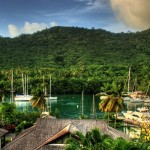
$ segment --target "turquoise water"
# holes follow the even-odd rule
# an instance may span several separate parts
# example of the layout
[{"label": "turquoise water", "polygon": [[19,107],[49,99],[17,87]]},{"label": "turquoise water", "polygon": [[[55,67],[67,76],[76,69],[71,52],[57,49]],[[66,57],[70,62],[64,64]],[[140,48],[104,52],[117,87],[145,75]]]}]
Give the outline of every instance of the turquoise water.
[{"label": "turquoise water", "polygon": [[[56,102],[55,100],[48,101],[48,110],[54,112],[57,108],[60,112],[60,118],[79,118],[79,117],[82,113],[88,117],[88,118],[92,118],[90,117],[93,116],[93,99],[93,95],[85,95],[83,101],[84,105],[82,105],[82,95],[76,94],[69,94],[67,95],[57,95],[58,98]],[[32,109],[31,103],[29,102],[16,102],[17,108],[21,111],[35,111],[38,109]],[[95,114],[94,116],[97,117],[101,116],[102,114],[98,108],[98,105],[100,101],[99,97],[95,97]]]},{"label": "turquoise water", "polygon": [[[84,95],[84,104],[82,108],[82,95],[76,94],[68,94],[66,95],[57,95],[58,98],[56,102],[55,100],[48,101],[48,111],[51,112],[49,111],[55,112],[56,109],[58,109],[60,113],[60,118],[79,118],[79,117],[82,113],[82,109],[85,116],[86,115],[90,119],[93,114],[93,95]],[[26,101],[22,102],[16,102],[16,103],[18,110],[23,111],[37,111],[37,108],[33,109],[32,110],[32,106],[30,102],[25,102]],[[125,104],[126,108],[122,111],[130,110],[134,111],[139,107],[144,106],[148,106],[146,107],[150,108],[150,104],[144,104],[144,105],[140,103],[133,103],[125,102]],[[98,96],[97,98],[95,95],[95,113],[94,117],[100,118],[103,114],[98,108],[100,100]]]},{"label": "turquoise water", "polygon": [[[58,98],[56,102],[55,100],[48,101],[48,110],[54,112],[57,108],[60,112],[60,118],[79,118],[82,113],[82,96],[80,95],[73,95],[67,94],[69,95],[57,95]],[[91,95],[85,95],[84,98],[84,108],[83,106],[84,114],[89,118],[93,118],[93,96]],[[18,110],[23,111],[37,111],[37,109],[32,109],[31,103],[29,102],[16,102],[16,103]],[[95,97],[95,112],[94,118],[99,118],[103,116],[104,114],[98,108],[100,100],[99,97]],[[143,103],[135,103],[125,102],[126,109],[124,110],[135,110],[139,107],[143,106]],[[127,130],[127,127],[123,127],[125,133],[133,136],[136,136],[137,133],[135,131],[134,133],[132,132],[136,129],[134,127],[132,131]],[[149,103],[144,105],[150,108],[150,104]]]}]

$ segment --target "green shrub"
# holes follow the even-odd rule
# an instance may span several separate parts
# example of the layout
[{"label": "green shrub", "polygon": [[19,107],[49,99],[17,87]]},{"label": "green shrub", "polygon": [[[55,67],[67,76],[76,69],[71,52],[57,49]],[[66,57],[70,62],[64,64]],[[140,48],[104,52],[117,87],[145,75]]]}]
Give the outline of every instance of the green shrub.
[{"label": "green shrub", "polygon": [[33,124],[33,123],[25,121],[22,121],[16,128],[15,133],[17,134],[21,132],[23,130],[27,128],[32,126]]}]

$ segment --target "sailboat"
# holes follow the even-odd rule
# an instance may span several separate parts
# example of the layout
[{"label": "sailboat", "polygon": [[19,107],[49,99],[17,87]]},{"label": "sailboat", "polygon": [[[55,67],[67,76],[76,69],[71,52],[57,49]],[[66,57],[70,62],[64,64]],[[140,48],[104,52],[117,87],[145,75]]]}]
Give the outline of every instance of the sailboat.
[{"label": "sailboat", "polygon": [[131,74],[130,71],[131,73],[131,67],[129,67],[128,77],[127,80],[128,80],[127,85],[127,92],[123,93],[122,98],[124,101],[131,101],[132,98],[128,95],[131,93],[130,90],[130,80],[131,76],[130,78]]},{"label": "sailboat", "polygon": [[14,99],[16,101],[28,101],[33,98],[33,96],[28,94],[28,77],[26,74],[24,77],[22,73],[22,80],[23,90],[23,94],[21,95],[16,95]]},{"label": "sailboat", "polygon": [[81,106],[82,106],[81,109],[81,116],[80,114],[79,119],[86,119],[87,117],[84,113],[84,91],[83,89],[82,93]]},{"label": "sailboat", "polygon": [[50,90],[49,88],[50,92],[49,90],[49,95],[48,99],[53,100],[57,100],[57,97],[55,96],[51,96],[51,74],[50,77]]},{"label": "sailboat", "polygon": [[134,87],[132,93],[130,90],[130,80],[131,76],[130,78],[131,74],[131,67],[129,67],[128,80],[128,89],[126,95],[125,93],[123,97],[122,95],[122,97],[124,101],[131,101],[129,102],[134,103],[142,102],[145,100],[142,99],[143,95],[144,95],[142,91],[137,91],[136,88],[137,77],[135,80]]},{"label": "sailboat", "polygon": [[13,71],[12,69],[11,82],[11,91],[10,102],[14,102],[14,95],[13,82]]},{"label": "sailboat", "polygon": [[91,117],[92,119],[96,119],[97,118],[96,114],[96,110],[95,107],[96,109],[95,104],[95,97],[93,93],[93,99],[92,108],[92,112]]}]

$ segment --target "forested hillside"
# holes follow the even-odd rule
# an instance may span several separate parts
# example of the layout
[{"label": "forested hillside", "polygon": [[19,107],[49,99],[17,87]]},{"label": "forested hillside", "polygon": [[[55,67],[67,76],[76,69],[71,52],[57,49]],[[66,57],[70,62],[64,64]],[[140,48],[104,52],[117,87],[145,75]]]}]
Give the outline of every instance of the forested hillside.
[{"label": "forested hillside", "polygon": [[77,65],[81,63],[88,65],[92,63],[93,64],[113,64],[111,63],[119,64],[128,64],[145,63],[149,62],[150,54],[150,29],[146,31],[135,33],[121,33],[117,34],[108,32],[100,29],[89,29],[73,27],[55,27],[43,30],[32,35],[22,35],[18,37],[14,38],[0,38],[0,69],[8,68],[25,67],[31,68],[50,67],[60,66],[58,67],[66,67],[72,65]]},{"label": "forested hillside", "polygon": [[95,93],[101,90],[103,91],[115,88],[121,83],[125,84],[127,77],[128,69],[131,65],[132,75],[132,82],[137,77],[138,88],[146,91],[148,83],[150,82],[150,29],[141,32],[133,33],[118,33],[118,34],[99,29],[89,29],[73,27],[54,27],[29,35],[21,35],[15,38],[8,38],[0,37],[0,67],[1,71],[0,74],[1,78],[0,85],[1,91],[10,91],[10,81],[6,79],[10,79],[11,70],[14,70],[15,93],[21,92],[21,73],[28,74],[31,79],[30,92],[33,93],[39,89],[42,89],[42,76],[45,75],[47,86],[49,81],[49,74],[52,74],[54,87],[52,88],[54,93],[80,93],[84,88],[87,93]]}]

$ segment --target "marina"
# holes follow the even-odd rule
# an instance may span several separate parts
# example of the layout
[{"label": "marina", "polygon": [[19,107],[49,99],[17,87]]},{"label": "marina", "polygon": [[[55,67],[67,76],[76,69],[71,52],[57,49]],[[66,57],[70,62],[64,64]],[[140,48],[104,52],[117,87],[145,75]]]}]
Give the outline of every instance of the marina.
[{"label": "marina", "polygon": [[[80,115],[83,114],[90,118],[90,116],[94,113],[95,116],[101,116],[102,114],[98,108],[99,101],[99,97],[95,97],[95,101],[94,108],[93,107],[93,95],[87,95],[89,94],[84,95],[84,105],[83,107],[83,102],[82,95],[78,94],[68,94],[66,95],[58,95],[56,100],[47,99],[48,110],[50,113],[50,111],[54,112],[56,109],[59,110],[60,114],[60,118],[79,118]],[[23,111],[37,111],[37,109],[36,108],[32,109],[31,103],[28,101],[17,101],[15,102],[18,110]],[[96,108],[95,109],[95,110],[92,109]]]},{"label": "marina", "polygon": [[[58,109],[60,112],[60,117],[63,118],[78,118],[82,113],[89,117],[94,113],[95,116],[100,117],[104,114],[104,113],[99,110],[99,104],[100,100],[99,97],[95,96],[94,97],[94,103],[93,100],[93,95],[87,94],[84,95],[84,100],[83,102],[82,94],[65,94],[63,95],[57,95],[57,100],[52,100],[47,98],[47,106],[49,111],[55,111],[55,109]],[[124,111],[137,111],[137,109],[141,109],[141,112],[145,108],[149,109],[150,107],[150,103],[146,103],[142,102],[138,103],[132,103],[129,101],[124,101],[125,108]],[[19,111],[34,111],[38,110],[36,108],[32,109],[31,102],[27,101],[17,101],[15,102]]]}]

